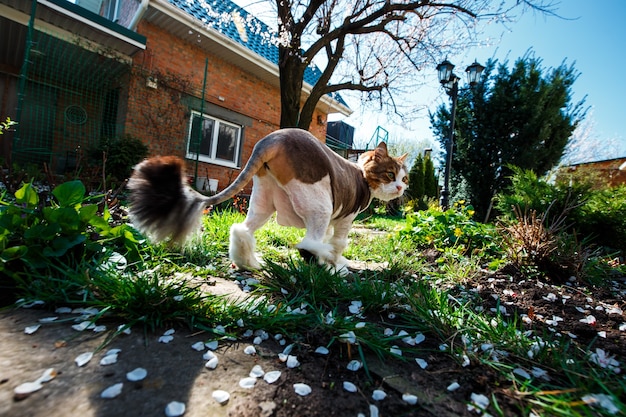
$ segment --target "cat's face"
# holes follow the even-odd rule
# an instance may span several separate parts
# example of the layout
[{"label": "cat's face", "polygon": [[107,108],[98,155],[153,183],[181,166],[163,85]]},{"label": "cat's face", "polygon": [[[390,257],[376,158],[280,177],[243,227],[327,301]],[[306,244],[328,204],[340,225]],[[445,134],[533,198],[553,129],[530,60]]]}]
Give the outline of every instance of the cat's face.
[{"label": "cat's face", "polygon": [[401,156],[396,158],[392,157],[388,154],[386,144],[382,141],[376,149],[363,153],[359,159],[359,165],[363,168],[366,180],[369,186],[372,191],[372,195],[380,200],[387,201],[400,197],[408,186],[408,169],[404,164],[407,154]]}]

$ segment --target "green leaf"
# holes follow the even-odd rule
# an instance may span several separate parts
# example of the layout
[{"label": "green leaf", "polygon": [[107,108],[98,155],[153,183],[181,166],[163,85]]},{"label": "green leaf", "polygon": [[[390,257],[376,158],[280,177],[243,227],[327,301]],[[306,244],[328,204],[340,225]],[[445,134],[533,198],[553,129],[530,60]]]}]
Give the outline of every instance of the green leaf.
[{"label": "green leaf", "polygon": [[96,216],[98,208],[97,205],[93,204],[94,205],[89,205],[83,206],[78,210],[81,221],[85,223],[90,223],[91,219],[98,216]]},{"label": "green leaf", "polygon": [[23,245],[19,245],[21,246],[16,246],[10,247],[2,251],[0,255],[0,260],[6,262],[20,258],[24,256],[28,252],[28,247]]},{"label": "green leaf", "polygon": [[61,228],[56,222],[51,224],[40,224],[32,226],[24,232],[24,238],[28,240],[35,239],[39,239],[44,241],[53,239],[61,230]]},{"label": "green leaf", "polygon": [[26,204],[27,208],[32,208],[37,206],[39,199],[37,193],[32,184],[28,183],[23,185],[20,189],[16,191],[15,196],[17,203],[22,204]]},{"label": "green leaf", "polygon": [[57,208],[47,207],[43,211],[45,219],[54,224],[58,224],[61,228],[62,232],[74,231],[78,231],[82,223],[78,213],[74,208],[66,207]]},{"label": "green leaf", "polygon": [[89,219],[89,224],[91,225],[100,231],[108,231],[110,228],[110,226],[106,220],[99,216],[94,216]]},{"label": "green leaf", "polygon": [[43,255],[48,257],[52,256],[57,257],[64,255],[68,250],[84,242],[86,238],[84,235],[77,235],[72,238],[62,237],[57,237],[52,241],[50,246],[45,247],[43,250]]},{"label": "green leaf", "polygon": [[86,189],[82,182],[78,180],[74,180],[61,184],[54,189],[52,193],[57,199],[61,207],[73,207],[80,204],[84,201]]}]

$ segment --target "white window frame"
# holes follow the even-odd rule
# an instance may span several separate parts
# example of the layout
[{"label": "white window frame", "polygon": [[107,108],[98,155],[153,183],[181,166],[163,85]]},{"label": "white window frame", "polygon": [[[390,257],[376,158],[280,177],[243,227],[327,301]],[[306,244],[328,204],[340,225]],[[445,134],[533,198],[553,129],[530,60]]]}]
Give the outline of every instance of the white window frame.
[{"label": "white window frame", "polygon": [[[240,155],[242,142],[242,126],[214,117],[205,113],[201,115],[199,111],[192,111],[190,116],[188,133],[187,137],[186,158],[223,166],[233,168],[239,168]],[[193,122],[195,117],[202,117],[202,122],[204,125],[204,120],[208,120],[212,121],[214,125],[211,140],[210,155],[193,152],[191,149],[192,140],[198,140],[192,136]],[[236,130],[234,153],[234,160],[228,160],[217,157],[217,149],[218,137],[220,129],[220,125],[228,126]]]}]

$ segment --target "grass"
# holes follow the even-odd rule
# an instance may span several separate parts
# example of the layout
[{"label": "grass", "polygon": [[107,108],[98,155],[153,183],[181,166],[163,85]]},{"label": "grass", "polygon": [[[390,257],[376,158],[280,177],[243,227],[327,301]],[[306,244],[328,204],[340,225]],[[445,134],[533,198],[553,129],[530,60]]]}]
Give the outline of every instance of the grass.
[{"label": "grass", "polygon": [[[147,253],[133,263],[85,264],[63,280],[47,279],[44,275],[21,283],[27,299],[41,299],[52,305],[70,304],[95,307],[124,321],[128,326],[143,325],[147,331],[177,324],[212,332],[214,337],[239,336],[244,328],[282,334],[295,341],[314,340],[327,347],[351,343],[364,361],[367,352],[386,358],[406,359],[390,353],[393,346],[401,345],[405,356],[419,355],[419,347],[400,343],[406,334],[422,332],[443,345],[450,358],[462,365],[467,362],[492,368],[512,384],[506,394],[513,397],[522,415],[545,414],[562,416],[613,415],[608,408],[590,408],[581,403],[582,393],[608,394],[614,406],[624,412],[625,379],[610,370],[599,368],[590,362],[589,353],[551,335],[526,332],[518,316],[505,317],[497,307],[495,313],[482,310],[482,303],[473,292],[464,288],[463,283],[475,278],[493,257],[467,256],[467,245],[456,244],[443,251],[436,262],[427,262],[422,247],[404,231],[406,221],[377,216],[360,220],[351,234],[352,243],[345,253],[348,258],[378,263],[384,267],[341,277],[329,269],[303,262],[292,248],[303,236],[303,231],[279,227],[273,220],[256,234],[259,251],[264,254],[265,270],[254,277],[258,281],[248,299],[236,302],[207,293],[204,288],[211,276],[230,277],[227,255],[228,231],[231,225],[244,219],[240,213],[226,211],[205,216],[203,233],[193,239],[180,252],[163,245],[146,246]],[[542,369],[549,373],[550,381],[538,377],[527,379],[515,372],[521,368],[525,370]],[[494,395],[489,412],[504,415]],[[472,245],[490,232],[473,233]],[[453,231],[458,238],[464,232],[458,227]],[[394,316],[392,333],[388,320]],[[362,233],[363,228],[376,233]]]}]

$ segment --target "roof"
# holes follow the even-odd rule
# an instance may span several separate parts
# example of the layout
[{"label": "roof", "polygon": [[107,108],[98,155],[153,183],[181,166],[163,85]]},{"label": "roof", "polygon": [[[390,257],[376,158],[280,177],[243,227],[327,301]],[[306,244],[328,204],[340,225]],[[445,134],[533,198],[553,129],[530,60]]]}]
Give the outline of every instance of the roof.
[{"label": "roof", "polygon": [[[278,34],[264,23],[230,0],[166,0],[172,5],[185,12],[201,22],[205,25],[214,29],[263,58],[272,63],[278,65],[279,52],[277,44]],[[313,87],[323,73],[314,65],[310,65],[305,70],[303,81]],[[346,103],[338,93],[333,93],[330,98],[347,107]]]}]

